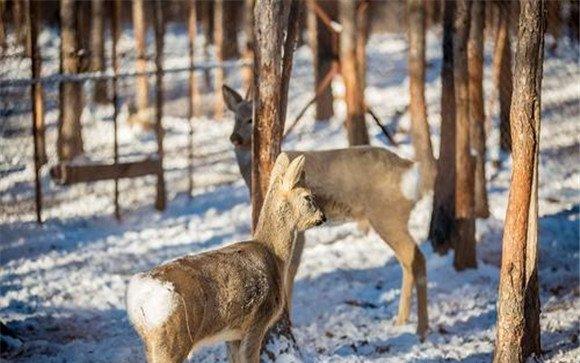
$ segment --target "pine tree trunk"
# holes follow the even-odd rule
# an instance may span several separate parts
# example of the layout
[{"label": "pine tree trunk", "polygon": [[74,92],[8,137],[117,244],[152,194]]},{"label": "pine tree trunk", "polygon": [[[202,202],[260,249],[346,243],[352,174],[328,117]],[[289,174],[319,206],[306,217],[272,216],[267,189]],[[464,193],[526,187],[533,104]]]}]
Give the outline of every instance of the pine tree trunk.
[{"label": "pine tree trunk", "polygon": [[475,155],[475,166],[474,193],[475,204],[474,209],[475,217],[486,218],[489,216],[489,212],[486,185],[485,162],[486,158],[485,131],[485,119],[483,89],[483,65],[484,43],[485,9],[485,3],[481,1],[473,2],[471,13],[471,21],[468,45],[469,98],[470,108],[470,136],[471,148]]},{"label": "pine tree trunk", "polygon": [[5,17],[6,11],[6,1],[4,0],[0,0],[0,52],[4,52],[5,51],[7,46],[6,39],[6,21]]},{"label": "pine tree trunk", "polygon": [[[254,26],[253,9],[255,0],[244,0],[244,17],[243,29],[245,37],[245,42],[243,48],[242,55],[243,59],[251,64],[253,61],[254,56],[253,53],[253,32]],[[244,88],[249,95],[250,91],[252,85],[253,79],[253,73],[251,67],[244,67],[242,70],[242,77]]]},{"label": "pine tree trunk", "polygon": [[421,190],[425,192],[433,189],[436,170],[435,160],[433,156],[429,127],[427,119],[427,113],[425,97],[425,3],[421,0],[408,0],[409,32],[409,54],[408,63],[410,83],[410,101],[411,131],[413,144],[415,152],[415,159],[420,162],[421,186]]},{"label": "pine tree trunk", "polygon": [[434,190],[433,210],[430,224],[429,237],[435,251],[440,254],[445,254],[452,246],[452,236],[454,227],[455,213],[455,122],[456,115],[455,92],[453,74],[454,65],[453,52],[453,43],[454,33],[453,20],[455,16],[456,5],[454,0],[445,0],[443,14],[443,62],[441,72],[441,137],[439,157],[437,164],[437,171]]},{"label": "pine tree trunk", "polygon": [[[136,72],[146,72],[148,67],[147,46],[146,40],[147,28],[145,9],[145,0],[134,0],[132,8],[133,16],[133,25],[135,41],[136,55]],[[148,108],[149,102],[149,84],[147,76],[138,76],[136,79],[136,94],[135,105],[138,110],[144,110]]]},{"label": "pine tree trunk", "polygon": [[[237,24],[236,3],[232,1],[222,0],[216,0],[214,4],[214,37],[216,49],[216,57],[219,62],[236,58],[239,56],[237,45]],[[214,91],[217,92],[214,98],[214,117],[219,120],[223,117],[224,111],[224,103],[220,93],[223,85],[226,80],[226,71],[222,68],[216,68],[214,76]]]},{"label": "pine tree trunk", "polygon": [[[285,2],[274,0],[263,0],[256,3],[254,10],[255,24],[255,46],[254,81],[255,99],[261,100],[254,107],[253,159],[252,168],[252,212],[253,224],[255,228],[268,184],[271,170],[280,151],[284,128],[289,77],[291,71],[293,50],[296,39],[300,2]],[[281,317],[268,334],[265,342],[282,342],[288,350],[299,351],[292,333],[289,313],[286,309]],[[264,357],[274,360],[281,352],[272,350],[272,346],[280,348],[280,344],[265,344]],[[284,57],[281,56],[284,48]],[[286,32],[288,37],[283,37]]]},{"label": "pine tree trunk", "polygon": [[340,22],[343,27],[340,37],[340,54],[341,72],[345,85],[345,98],[347,111],[346,124],[349,146],[369,144],[369,138],[365,120],[365,111],[364,92],[360,75],[359,64],[356,51],[356,42],[358,31],[356,20],[356,5],[354,1],[346,0],[340,0],[339,7]]},{"label": "pine tree trunk", "polygon": [[[69,161],[83,153],[83,144],[81,130],[81,116],[83,107],[82,100],[82,88],[80,83],[73,82],[60,84],[60,103],[61,119],[59,125],[57,145],[59,161]],[[77,3],[73,0],[60,0],[60,7],[61,39],[60,53],[61,59],[61,73],[70,74],[78,73],[80,71],[79,48],[77,30]]]},{"label": "pine tree trunk", "polygon": [[[193,67],[195,63],[195,56],[197,32],[197,21],[196,8],[197,0],[190,0],[188,10],[189,10],[188,19],[188,31],[189,49],[190,67]],[[190,99],[189,105],[190,109],[190,118],[194,116],[200,116],[199,91],[197,77],[197,73],[194,71],[189,71],[189,77]]]},{"label": "pine tree trunk", "polygon": [[[333,44],[333,39],[337,39],[332,34],[330,29],[316,16],[315,11],[308,11],[308,25],[310,36],[310,44],[313,54],[313,61],[315,81],[315,90],[319,89],[321,83],[331,69],[334,60],[336,56]],[[319,95],[315,102],[315,119],[318,121],[327,121],[334,115],[332,83]],[[336,19],[337,7],[335,2],[330,1],[319,4],[332,19]]]},{"label": "pine tree trunk", "polygon": [[493,82],[499,96],[499,100],[500,138],[500,149],[505,152],[511,152],[510,122],[510,109],[512,93],[512,72],[511,57],[512,59],[509,31],[509,20],[511,13],[509,8],[510,2],[499,2],[499,19],[494,51],[493,58]]},{"label": "pine tree trunk", "polygon": [[539,317],[540,313],[537,270],[538,250],[538,170],[541,112],[541,89],[545,20],[545,4],[543,0],[522,0],[519,22],[514,74],[516,75],[511,113],[513,142],[512,147],[513,167],[504,229],[498,305],[497,336],[495,345],[494,362],[525,362],[528,357],[541,354]]},{"label": "pine tree trunk", "polygon": [[469,131],[470,119],[469,87],[468,70],[467,45],[469,34],[471,1],[467,0],[459,0],[457,4],[457,11],[455,20],[454,57],[454,78],[456,113],[455,194],[455,215],[456,219],[454,245],[454,267],[458,270],[477,267],[475,248],[474,190],[474,163],[471,154],[470,135]]},{"label": "pine tree trunk", "polygon": [[[213,1],[202,1],[200,5],[201,9],[201,16],[202,28],[204,36],[203,55],[205,61],[209,61],[209,48],[210,44],[214,43],[214,11],[215,5]],[[210,92],[212,89],[210,70],[206,69],[204,73],[205,92]]]},{"label": "pine tree trunk", "polygon": [[[368,14],[369,0],[358,0],[356,8],[356,27],[357,31],[356,44],[356,50],[361,91],[364,99],[364,91],[366,88],[366,45],[370,29],[368,18]],[[366,113],[366,106],[365,111]]]},{"label": "pine tree trunk", "polygon": [[[91,18],[90,41],[90,47],[91,71],[104,71],[105,69],[104,34],[104,21],[105,17],[104,10],[104,0],[91,0]],[[107,95],[107,81],[103,80],[95,81],[94,92],[94,102],[102,104],[108,102]]]}]

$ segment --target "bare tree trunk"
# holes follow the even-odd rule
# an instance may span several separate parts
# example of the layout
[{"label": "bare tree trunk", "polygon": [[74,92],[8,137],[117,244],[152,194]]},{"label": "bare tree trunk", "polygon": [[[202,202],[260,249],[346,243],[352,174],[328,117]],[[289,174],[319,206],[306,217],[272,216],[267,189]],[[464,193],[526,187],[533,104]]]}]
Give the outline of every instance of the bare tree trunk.
[{"label": "bare tree trunk", "polygon": [[[333,45],[333,40],[336,39],[326,25],[317,17],[315,12],[311,10],[308,13],[308,24],[310,36],[310,43],[313,53],[313,61],[315,81],[315,90],[319,89],[321,83],[330,70],[336,57],[335,50],[336,45]],[[332,83],[315,99],[315,119],[318,121],[327,121],[334,115]],[[336,19],[337,7],[335,2],[330,1],[319,4],[331,18]]]},{"label": "bare tree trunk", "polygon": [[445,0],[443,14],[443,62],[441,72],[441,137],[440,148],[434,192],[433,210],[430,225],[429,235],[434,250],[440,254],[445,254],[452,246],[452,237],[454,228],[455,212],[455,122],[456,115],[455,92],[453,73],[454,66],[453,51],[454,32],[453,21],[455,14],[456,5],[454,0]]},{"label": "bare tree trunk", "polygon": [[[26,28],[25,13],[25,0],[12,0],[12,15],[14,32],[18,43],[26,46],[27,40]],[[29,51],[25,46],[25,52]]]},{"label": "bare tree trunk", "polygon": [[[245,15],[243,26],[244,29],[245,41],[242,52],[242,58],[251,64],[253,61],[254,56],[253,51],[254,46],[253,43],[253,37],[254,21],[253,12],[254,4],[255,0],[244,0],[244,17]],[[242,70],[242,74],[243,84],[245,88],[248,95],[252,86],[253,78],[253,73],[251,67],[244,67]]]},{"label": "bare tree trunk", "polygon": [[[226,6],[225,4],[225,0],[216,0],[214,3],[214,37],[216,53],[216,58],[218,62],[224,62],[226,54],[224,28],[228,26],[224,24],[224,15]],[[214,71],[214,91],[216,92],[214,98],[214,118],[219,120],[222,119],[224,111],[224,105],[223,98],[217,93],[220,91],[225,80],[225,70],[222,68],[216,68]]]},{"label": "bare tree trunk", "polygon": [[[197,19],[196,8],[197,0],[190,0],[189,4],[188,27],[189,49],[190,67],[194,66],[196,44],[197,32]],[[191,106],[190,118],[194,116],[200,116],[199,103],[199,90],[196,72],[190,70],[189,76],[190,98],[190,108]]]},{"label": "bare tree trunk", "polygon": [[427,117],[424,86],[425,80],[425,3],[421,0],[408,0],[409,32],[409,54],[408,63],[410,83],[410,101],[411,131],[416,160],[420,161],[421,189],[424,192],[432,190],[436,173],[429,128]]},{"label": "bare tree trunk", "polygon": [[81,73],[90,71],[91,61],[90,57],[91,25],[91,10],[89,1],[79,1],[77,7],[77,32],[79,48],[80,71]]},{"label": "bare tree trunk", "polygon": [[[366,88],[366,46],[370,29],[370,24],[368,20],[368,14],[369,0],[358,0],[356,8],[356,27],[357,31],[356,44],[356,51],[358,66],[359,78],[361,86],[361,90],[364,100],[364,91]],[[366,113],[366,106],[365,111]]]},{"label": "bare tree trunk", "polygon": [[537,262],[538,258],[538,168],[541,112],[541,85],[543,69],[544,34],[545,24],[545,4],[543,0],[522,0],[521,5],[515,63],[515,78],[513,102],[511,110],[513,151],[513,166],[504,231],[499,291],[497,337],[495,345],[494,362],[525,362],[528,357],[541,354],[540,337],[540,306],[538,290]]},{"label": "bare tree trunk", "polygon": [[499,95],[500,109],[500,147],[502,151],[510,152],[511,148],[510,125],[510,119],[509,121],[512,90],[512,74],[511,57],[512,59],[509,31],[509,18],[511,13],[509,9],[510,2],[498,2],[499,10],[499,19],[493,56],[493,79],[494,87],[497,91]]},{"label": "bare tree trunk", "polygon": [[[300,2],[285,2],[274,0],[263,0],[256,3],[254,10],[255,24],[255,43],[254,84],[255,96],[260,102],[254,104],[254,118],[252,178],[252,212],[253,224],[255,228],[268,184],[271,170],[280,151],[284,127],[289,77],[291,71],[293,50],[296,38],[299,14]],[[289,348],[293,350],[297,350],[296,342],[292,334],[288,311],[285,311],[280,319],[268,334],[267,341],[283,337]],[[273,352],[266,349],[265,353],[273,360],[281,352]],[[285,40],[284,33],[287,28],[287,35]]]},{"label": "bare tree trunk", "polygon": [[[134,0],[132,5],[133,19],[133,25],[135,41],[136,54],[137,58],[136,63],[136,72],[146,72],[148,67],[147,46],[146,40],[147,28],[145,9],[145,0]],[[149,84],[147,76],[138,76],[136,79],[136,94],[135,105],[137,110],[145,110],[149,104]]]},{"label": "bare tree trunk", "polygon": [[562,1],[547,1],[546,4],[547,18],[546,33],[551,34],[553,38],[553,42],[549,48],[549,50],[553,55],[557,49],[559,39],[561,35],[561,30],[562,22],[561,13]]},{"label": "bare tree trunk", "polygon": [[489,212],[486,185],[485,162],[486,158],[485,131],[485,119],[483,89],[483,65],[484,43],[485,9],[485,3],[480,1],[473,2],[471,13],[471,21],[468,45],[469,100],[470,106],[470,138],[471,148],[475,155],[475,166],[474,193],[475,204],[474,209],[475,217],[488,218]]},{"label": "bare tree trunk", "polygon": [[455,196],[455,210],[456,222],[455,229],[456,233],[454,247],[455,252],[454,259],[454,267],[458,270],[477,267],[475,244],[474,193],[474,163],[471,154],[469,126],[470,122],[469,84],[468,73],[467,45],[469,34],[471,1],[467,0],[459,0],[457,4],[457,10],[455,22],[454,55],[454,78],[456,113]]},{"label": "bare tree trunk", "polygon": [[[57,145],[59,160],[64,161],[69,161],[83,153],[83,144],[81,132],[81,116],[83,107],[82,102],[82,88],[80,83],[72,82],[69,83],[65,82],[60,84],[60,103],[61,119],[59,125],[59,129]],[[79,48],[77,32],[77,3],[73,0],[60,0],[60,7],[61,39],[60,53],[61,61],[61,73],[70,74],[78,73],[80,71]]]},{"label": "bare tree trunk", "polygon": [[6,12],[6,1],[4,0],[0,0],[0,52],[4,52],[5,51],[7,46],[6,39],[6,18],[5,20]]},{"label": "bare tree trunk", "polygon": [[[209,48],[210,44],[214,43],[214,11],[215,5],[213,1],[203,1],[200,3],[201,11],[201,16],[202,28],[204,36],[203,55],[205,61],[209,61]],[[204,73],[205,92],[210,92],[212,88],[210,70],[206,69]]]},{"label": "bare tree trunk", "polygon": [[365,112],[364,91],[360,75],[359,64],[356,51],[357,37],[358,32],[356,20],[356,5],[354,1],[346,0],[340,0],[339,7],[340,22],[343,27],[340,38],[340,54],[341,72],[345,85],[345,97],[347,113],[346,124],[349,146],[369,144],[369,138],[365,120]]},{"label": "bare tree trunk", "polygon": [[163,141],[164,134],[162,122],[163,118],[163,55],[165,27],[162,0],[155,0],[155,17],[154,21],[155,43],[155,55],[156,77],[155,95],[156,103],[156,117],[155,130],[157,142],[157,157],[159,158],[161,167],[157,174],[157,183],[155,207],[158,210],[164,210],[166,205],[166,195],[164,174],[163,165],[164,154]]},{"label": "bare tree trunk", "polygon": [[[90,47],[91,71],[105,71],[104,29],[104,0],[91,0],[91,18],[90,41]],[[103,104],[107,102],[107,81],[103,80],[95,81],[94,90],[94,101]]]}]

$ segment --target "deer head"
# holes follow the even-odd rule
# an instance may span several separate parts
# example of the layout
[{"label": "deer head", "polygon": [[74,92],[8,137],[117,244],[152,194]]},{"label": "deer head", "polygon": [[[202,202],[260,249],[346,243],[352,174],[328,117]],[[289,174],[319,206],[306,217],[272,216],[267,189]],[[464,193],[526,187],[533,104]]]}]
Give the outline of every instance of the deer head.
[{"label": "deer head", "polygon": [[238,93],[234,90],[226,85],[222,85],[222,90],[224,101],[228,109],[235,113],[235,121],[234,128],[230,137],[231,143],[237,148],[250,148],[253,128],[252,121],[253,114],[252,113],[252,101],[246,100]]},{"label": "deer head", "polygon": [[292,226],[291,228],[300,231],[319,225],[326,221],[324,214],[316,204],[311,190],[305,187],[303,181],[303,172],[305,159],[303,155],[298,156],[291,163],[286,153],[281,153],[278,157],[272,170],[268,191],[266,195],[260,217],[260,221],[272,221],[279,228],[283,226]]}]

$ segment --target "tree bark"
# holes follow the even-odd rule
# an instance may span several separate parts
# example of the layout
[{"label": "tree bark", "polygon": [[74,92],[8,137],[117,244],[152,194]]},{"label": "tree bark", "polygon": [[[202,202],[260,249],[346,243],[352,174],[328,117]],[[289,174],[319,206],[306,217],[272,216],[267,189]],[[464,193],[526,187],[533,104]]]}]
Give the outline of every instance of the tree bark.
[{"label": "tree bark", "polygon": [[[236,17],[234,3],[230,1],[222,0],[216,0],[214,4],[214,38],[216,49],[216,59],[220,62],[238,57],[239,53],[237,49],[237,26],[235,20]],[[226,78],[226,71],[222,68],[216,68],[214,76],[214,92],[221,92],[222,86],[225,82]],[[221,94],[216,93],[214,107],[214,116],[217,120],[222,119],[224,112],[224,103]]]},{"label": "tree bark", "polygon": [[511,58],[512,58],[509,32],[510,2],[498,2],[499,12],[498,29],[496,35],[495,46],[493,56],[493,81],[494,87],[499,97],[500,113],[499,111],[500,127],[500,149],[505,152],[511,152],[510,121],[510,109],[512,93],[512,69]]},{"label": "tree bark", "polygon": [[5,51],[7,46],[6,39],[6,21],[5,17],[6,11],[6,1],[2,0],[0,0],[0,52],[4,52]]},{"label": "tree bark", "polygon": [[[204,37],[203,53],[205,61],[209,61],[209,45],[214,43],[214,11],[215,5],[213,1],[203,1],[200,3],[201,13],[201,20]],[[212,87],[211,78],[209,69],[204,70],[204,75],[205,91],[207,92],[211,91]]]},{"label": "tree bark", "polygon": [[365,121],[365,112],[364,91],[360,74],[360,65],[357,56],[356,48],[358,31],[356,19],[356,5],[354,1],[346,0],[340,0],[339,7],[340,22],[343,27],[340,37],[340,54],[341,72],[345,85],[345,97],[347,113],[346,124],[349,146],[369,144],[369,137]]},{"label": "tree bark", "polygon": [[[58,129],[57,151],[60,161],[69,161],[83,153],[83,144],[81,130],[81,116],[83,107],[82,100],[82,88],[80,83],[72,82],[69,83],[65,82],[60,84],[60,104],[61,118]],[[60,0],[61,41],[60,50],[61,61],[60,68],[62,73],[71,74],[80,72],[79,47],[77,32],[77,3],[73,0]]]},{"label": "tree bark", "polygon": [[[188,19],[188,33],[189,49],[190,67],[193,67],[195,63],[195,54],[197,34],[197,19],[196,8],[197,0],[190,0],[188,10],[189,10]],[[190,70],[189,75],[190,101],[189,103],[190,111],[190,119],[195,116],[200,116],[199,94],[199,90],[196,72]]]},{"label": "tree bark", "polygon": [[[90,67],[91,71],[105,71],[104,29],[104,0],[91,0],[91,21],[92,23],[90,31],[90,58],[91,62]],[[107,102],[107,80],[96,80],[94,86],[94,102],[102,104]]]},{"label": "tree bark", "polygon": [[525,0],[521,2],[515,63],[515,80],[511,111],[512,129],[512,148],[513,167],[504,229],[498,305],[497,336],[494,355],[494,362],[525,362],[528,357],[541,354],[539,317],[540,313],[537,270],[538,248],[538,168],[541,112],[541,88],[545,22],[545,1]]},{"label": "tree bark", "polygon": [[453,41],[454,35],[453,20],[455,16],[456,5],[454,0],[445,0],[443,4],[443,62],[441,70],[441,135],[439,156],[435,181],[434,191],[433,210],[430,224],[429,237],[434,250],[440,254],[445,254],[452,246],[452,238],[455,215],[455,116],[456,111],[455,102],[455,92],[453,74],[454,65],[453,52]]},{"label": "tree bark", "polygon": [[163,118],[163,97],[164,92],[163,87],[163,56],[165,28],[163,8],[162,0],[155,0],[155,17],[154,21],[155,45],[156,87],[155,85],[156,117],[155,130],[157,142],[157,156],[160,161],[161,166],[157,174],[157,183],[155,207],[158,210],[164,210],[166,205],[166,195],[164,174],[163,167],[164,152],[163,143],[163,138],[164,134],[162,122]]},{"label": "tree bark", "polygon": [[408,0],[409,32],[409,56],[408,60],[410,92],[410,101],[411,131],[416,160],[420,162],[421,186],[421,190],[424,192],[432,190],[436,173],[428,122],[425,98],[425,89],[424,85],[425,81],[425,3],[421,0]]},{"label": "tree bark", "polygon": [[[254,49],[253,41],[253,37],[254,21],[253,12],[254,4],[255,0],[244,0],[244,17],[243,29],[245,37],[245,40],[242,52],[243,59],[251,64],[253,61],[254,56],[253,47]],[[253,78],[253,73],[251,67],[242,67],[242,78],[245,89],[248,95],[252,92],[250,92],[252,86]]]},{"label": "tree bark", "polygon": [[474,194],[474,163],[471,155],[470,134],[470,114],[467,46],[469,33],[471,1],[467,0],[459,0],[457,4],[457,11],[455,20],[454,57],[454,78],[456,113],[455,184],[455,215],[456,219],[455,226],[456,235],[454,239],[454,267],[459,271],[468,268],[477,268],[475,245]]},{"label": "tree bark", "polygon": [[[133,25],[135,41],[136,54],[137,58],[136,63],[136,72],[146,72],[148,67],[147,46],[146,40],[147,28],[145,9],[145,0],[134,0],[132,5],[133,19]],[[136,94],[135,105],[137,110],[144,110],[148,108],[149,102],[149,87],[148,76],[136,76]]]},{"label": "tree bark", "polygon": [[[255,99],[261,101],[254,104],[254,118],[252,178],[252,212],[253,224],[255,228],[268,184],[271,170],[277,156],[280,152],[285,119],[288,85],[292,64],[292,56],[296,39],[300,2],[296,2],[272,0],[264,0],[256,3],[254,10],[255,24],[255,47],[254,80]],[[284,340],[289,348],[298,351],[290,326],[289,313],[286,309],[281,318],[270,331],[266,340]],[[274,352],[267,349],[263,353],[273,360],[280,352]]]},{"label": "tree bark", "polygon": [[474,194],[475,204],[474,209],[475,217],[486,218],[489,216],[489,212],[486,185],[485,162],[486,158],[485,131],[485,118],[483,88],[483,65],[484,43],[485,9],[485,3],[481,1],[477,1],[472,3],[470,29],[468,45],[469,100],[470,108],[470,136],[471,148],[475,156]]},{"label": "tree bark", "polygon": [[[310,44],[313,54],[313,61],[315,81],[315,90],[318,90],[322,81],[331,69],[333,63],[337,57],[336,48],[337,44],[333,45],[333,41],[337,39],[323,22],[317,18],[316,13],[311,10],[308,13],[308,24],[310,36]],[[315,119],[318,121],[327,121],[334,115],[332,83],[325,89],[315,101]],[[336,19],[337,9],[336,3],[332,1],[328,1],[317,4],[333,19]]]}]

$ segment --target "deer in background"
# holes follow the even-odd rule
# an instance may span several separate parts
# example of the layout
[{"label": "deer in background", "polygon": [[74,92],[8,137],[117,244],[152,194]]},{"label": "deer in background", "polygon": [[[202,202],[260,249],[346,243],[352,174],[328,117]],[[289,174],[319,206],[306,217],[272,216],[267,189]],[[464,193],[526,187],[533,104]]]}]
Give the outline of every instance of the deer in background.
[{"label": "deer in background", "polygon": [[282,152],[276,160],[254,237],[251,241],[240,242],[215,250],[195,255],[189,255],[156,267],[149,272],[137,274],[130,280],[127,290],[127,309],[130,320],[144,342],[149,362],[182,362],[193,349],[219,341],[228,341],[230,360],[234,362],[258,362],[263,339],[267,331],[277,320],[286,304],[287,297],[285,289],[296,231],[302,231],[325,222],[325,215],[316,205],[311,191],[300,184],[304,166],[304,157],[297,156],[290,164],[289,157]]},{"label": "deer in background", "polygon": [[[426,275],[425,258],[408,231],[408,221],[412,210],[421,193],[430,189],[420,177],[418,164],[400,157],[385,149],[367,146],[320,151],[285,151],[291,159],[303,155],[305,159],[305,184],[315,195],[316,201],[329,221],[339,222],[356,221],[369,224],[377,233],[393,250],[403,272],[401,293],[396,325],[407,323],[410,313],[412,290],[416,287],[418,316],[417,333],[422,341],[425,337],[428,329]],[[241,174],[251,193],[252,113],[252,101],[244,100],[236,91],[224,85],[222,89],[224,99],[227,106],[235,115],[235,123],[230,139],[235,148],[235,153]],[[298,233],[290,268],[287,289],[288,303],[290,305],[294,278],[299,265],[304,244],[304,233]]]}]

